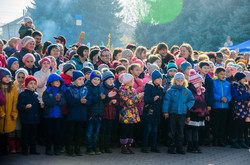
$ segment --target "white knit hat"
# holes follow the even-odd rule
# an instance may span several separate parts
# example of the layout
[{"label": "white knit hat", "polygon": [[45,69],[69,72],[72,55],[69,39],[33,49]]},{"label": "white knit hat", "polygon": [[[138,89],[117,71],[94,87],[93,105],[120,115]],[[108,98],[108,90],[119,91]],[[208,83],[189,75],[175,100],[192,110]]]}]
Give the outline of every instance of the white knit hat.
[{"label": "white knit hat", "polygon": [[35,44],[35,42],[34,38],[29,36],[25,36],[22,40],[22,47],[25,47],[28,43],[33,41]]},{"label": "white knit hat", "polygon": [[25,24],[29,22],[33,22],[32,18],[28,17],[26,17],[23,19]]},{"label": "white knit hat", "polygon": [[124,73],[119,76],[119,81],[124,84],[126,84],[133,80],[134,78],[131,74],[127,73]]}]

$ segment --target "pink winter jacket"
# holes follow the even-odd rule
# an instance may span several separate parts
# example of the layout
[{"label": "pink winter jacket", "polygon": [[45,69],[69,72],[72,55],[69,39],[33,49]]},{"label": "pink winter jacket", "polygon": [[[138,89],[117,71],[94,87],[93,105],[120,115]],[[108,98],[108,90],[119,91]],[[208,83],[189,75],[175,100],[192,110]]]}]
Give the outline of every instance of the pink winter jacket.
[{"label": "pink winter jacket", "polygon": [[[143,80],[139,78],[135,78],[134,81],[134,83],[133,88],[134,88],[136,93],[138,94],[144,92],[144,88],[140,87],[142,86],[146,84],[146,83],[143,82]],[[140,100],[142,101],[137,105],[138,112],[139,110],[139,115],[142,115],[143,109],[144,99]]]}]

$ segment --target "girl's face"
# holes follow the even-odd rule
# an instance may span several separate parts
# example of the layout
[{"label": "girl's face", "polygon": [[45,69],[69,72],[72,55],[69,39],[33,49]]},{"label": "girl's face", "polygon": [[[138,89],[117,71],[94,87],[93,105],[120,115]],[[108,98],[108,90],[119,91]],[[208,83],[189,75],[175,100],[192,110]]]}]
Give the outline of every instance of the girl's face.
[{"label": "girl's face", "polygon": [[96,63],[98,62],[98,54],[96,54],[93,58],[93,62]]},{"label": "girl's face", "polygon": [[199,54],[195,54],[194,57],[195,60],[198,60]]},{"label": "girl's face", "polygon": [[37,86],[36,81],[33,80],[31,81],[27,84],[27,88],[32,91],[34,91],[35,90]]},{"label": "girl's face", "polygon": [[75,86],[80,87],[84,84],[84,77],[80,77],[74,81]]},{"label": "girl's face", "polygon": [[50,64],[48,61],[44,61],[42,64],[42,68],[46,70],[49,69],[51,65]]},{"label": "girl's face", "polygon": [[16,62],[13,62],[10,69],[13,71],[15,71],[19,69],[19,65],[18,61],[14,61]]},{"label": "girl's face", "polygon": [[121,59],[121,52],[117,54],[115,58],[117,61]]},{"label": "girl's face", "polygon": [[209,71],[210,73],[214,73],[214,65],[210,65],[209,67]]},{"label": "girl's face", "polygon": [[25,74],[23,73],[19,73],[17,76],[17,82],[20,84],[24,84],[25,80]]},{"label": "girl's face", "polygon": [[147,58],[146,55],[147,55],[146,51],[143,51],[141,54],[142,61],[143,60]]},{"label": "girl's face", "polygon": [[60,52],[58,48],[52,48],[51,53],[50,51],[50,55],[56,58],[57,60],[58,56],[59,58]]},{"label": "girl's face", "polygon": [[107,85],[112,86],[114,83],[114,78],[109,78],[105,81]]},{"label": "girl's face", "polygon": [[168,51],[167,48],[163,48],[158,51],[159,53],[162,57],[163,60],[167,55]]},{"label": "girl's face", "polygon": [[34,64],[34,59],[32,57],[28,57],[25,62],[25,66],[29,68],[32,68]]},{"label": "girl's face", "polygon": [[162,62],[159,58],[158,60],[157,60],[152,64],[156,64],[159,68],[161,68]]},{"label": "girl's face", "polygon": [[130,82],[125,85],[132,87],[133,87],[134,84],[134,80],[131,80]]},{"label": "girl's face", "polygon": [[174,77],[174,76],[177,72],[174,70],[172,70],[168,72],[168,75],[172,77]]},{"label": "girl's face", "polygon": [[138,77],[141,73],[141,68],[139,67],[135,67],[131,72],[131,73],[134,77]]},{"label": "girl's face", "polygon": [[53,57],[51,60],[51,66],[54,66],[52,67],[57,68],[57,64],[56,59],[55,61]]},{"label": "girl's face", "polygon": [[192,68],[190,65],[188,68],[187,66],[187,68],[184,72],[185,75],[189,76],[191,74],[189,73]]},{"label": "girl's face", "polygon": [[26,23],[27,28],[28,27],[32,27],[32,22],[30,21]]},{"label": "girl's face", "polygon": [[6,75],[6,76],[2,78],[2,82],[7,83],[11,82],[11,76],[10,75]]},{"label": "girl's face", "polygon": [[35,46],[35,42],[32,41],[28,43],[25,47],[29,52],[32,52],[34,50]]},{"label": "girl's face", "polygon": [[72,77],[73,75],[73,73],[71,73],[75,70],[73,69],[69,69],[71,70],[68,70],[65,74]]},{"label": "girl's face", "polygon": [[190,54],[186,47],[182,47],[180,51],[180,55],[184,58],[187,59],[188,58]]},{"label": "girl's face", "polygon": [[177,79],[175,82],[176,85],[179,86],[183,86],[184,82],[184,80],[182,79]]},{"label": "girl's face", "polygon": [[162,78],[158,78],[154,80],[154,84],[157,85],[163,84],[162,83]]},{"label": "girl's face", "polygon": [[88,80],[90,79],[90,73],[86,73],[85,75],[85,79]]}]

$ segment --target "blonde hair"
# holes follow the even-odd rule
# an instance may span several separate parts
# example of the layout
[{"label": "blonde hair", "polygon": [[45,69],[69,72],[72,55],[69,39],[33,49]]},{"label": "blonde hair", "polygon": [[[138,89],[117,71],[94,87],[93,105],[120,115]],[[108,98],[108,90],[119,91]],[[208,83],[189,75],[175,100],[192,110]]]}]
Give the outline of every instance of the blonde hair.
[{"label": "blonde hair", "polygon": [[228,64],[229,62],[230,64],[230,62],[234,64],[236,64],[234,59],[227,59],[225,62],[224,66],[225,66],[226,69]]},{"label": "blonde hair", "polygon": [[14,37],[13,37],[8,41],[7,45],[8,43],[8,46],[13,47],[14,45],[12,44],[17,43],[18,43],[19,39],[20,38]]},{"label": "blonde hair", "polygon": [[138,46],[140,47],[137,47],[134,54],[135,56],[136,57],[141,60],[143,60],[141,54],[144,52],[148,53],[147,52],[147,48],[142,46]]},{"label": "blonde hair", "polygon": [[189,51],[189,55],[188,59],[191,59],[191,61],[194,61],[194,55],[193,51],[194,53],[192,46],[191,45],[187,43],[183,43],[180,47],[180,51],[182,47],[184,47]]},{"label": "blonde hair", "polygon": [[224,47],[222,48],[218,51],[224,54],[226,54],[225,51],[229,52],[228,53],[229,56],[231,54],[230,50],[226,47]]},{"label": "blonde hair", "polygon": [[207,55],[203,54],[198,57],[198,62],[205,61],[209,61],[209,57]]},{"label": "blonde hair", "polygon": [[[182,85],[186,88],[188,88],[188,82],[185,78],[184,80],[184,84]],[[171,85],[174,86],[172,85],[176,85],[176,80],[175,82],[174,77],[171,81]]]}]

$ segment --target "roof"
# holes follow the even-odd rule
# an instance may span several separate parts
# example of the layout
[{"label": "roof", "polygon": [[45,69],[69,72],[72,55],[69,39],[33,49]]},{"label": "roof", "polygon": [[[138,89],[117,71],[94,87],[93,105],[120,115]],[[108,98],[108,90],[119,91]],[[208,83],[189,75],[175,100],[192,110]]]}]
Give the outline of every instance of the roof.
[{"label": "roof", "polygon": [[6,24],[2,25],[2,27],[5,26],[9,25],[22,24],[20,23],[24,20],[22,19],[26,16],[23,16],[19,18]]}]

